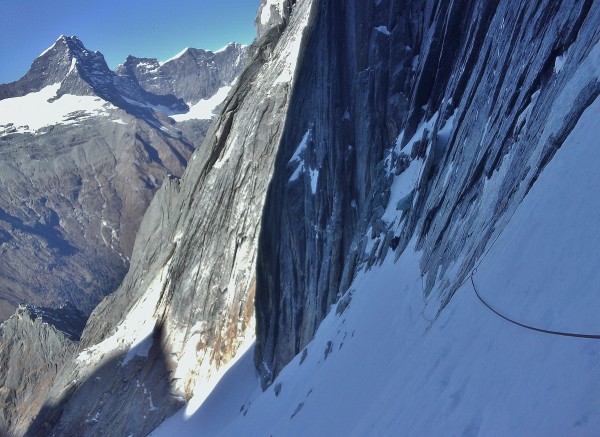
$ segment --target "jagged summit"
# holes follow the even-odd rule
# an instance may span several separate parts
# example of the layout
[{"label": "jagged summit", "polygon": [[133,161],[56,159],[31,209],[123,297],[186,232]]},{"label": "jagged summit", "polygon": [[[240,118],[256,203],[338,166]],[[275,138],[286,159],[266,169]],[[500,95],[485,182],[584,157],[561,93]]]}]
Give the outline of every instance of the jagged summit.
[{"label": "jagged summit", "polygon": [[29,304],[24,304],[19,307],[17,313],[25,311],[29,313],[32,319],[41,318],[43,322],[53,326],[59,331],[63,333],[67,338],[73,341],[78,341],[87,320],[87,316],[78,308],[70,302],[67,301],[57,308],[37,306]]},{"label": "jagged summit", "polygon": [[61,35],[55,42],[35,59],[26,75],[14,82],[6,84],[0,85],[0,99],[22,96],[33,92],[37,92],[45,87],[62,81],[71,73],[75,70],[75,65],[79,59],[80,61],[91,56],[103,59],[102,55],[98,53],[92,53],[87,50],[79,39],[75,36],[69,37]]},{"label": "jagged summit", "polygon": [[[0,99],[20,96],[39,91],[47,86],[62,82],[70,76],[74,78],[81,75],[89,77],[93,73],[98,74],[110,75],[110,70],[103,56],[100,52],[88,50],[78,37],[61,35],[54,43],[34,60],[30,69],[23,78],[5,85],[0,85]],[[70,89],[70,93],[79,94],[90,94],[90,90],[86,90],[80,86],[78,90]]]},{"label": "jagged summit", "polygon": [[40,91],[49,86],[60,84],[53,99],[58,99],[64,95],[91,96],[97,96],[119,108],[123,109],[130,114],[146,119],[153,119],[152,109],[159,108],[166,113],[183,113],[188,109],[184,102],[172,95],[166,95],[156,96],[144,90],[136,81],[118,75],[109,68],[101,52],[88,50],[78,37],[61,35],[54,44],[38,56],[25,76],[17,81],[0,86],[0,100],[8,98],[17,97]]},{"label": "jagged summit", "polygon": [[73,55],[82,54],[86,54],[87,50],[80,39],[76,35],[70,36],[60,35],[54,43],[54,44],[44,51],[37,57],[44,57],[52,51],[58,52],[61,51],[66,51],[72,53]]},{"label": "jagged summit", "polygon": [[172,58],[162,62],[154,58],[140,58],[133,56],[128,56],[125,63],[115,69],[118,75],[136,82],[146,91],[160,95],[172,94],[182,98],[189,106],[203,99],[207,99],[214,95],[216,91],[222,87],[230,85],[245,64],[248,53],[249,47],[232,42],[223,48],[215,52],[208,50],[187,47]]},{"label": "jagged summit", "polygon": [[[6,84],[0,84],[0,100],[24,96],[44,90],[43,100],[51,102],[67,95],[99,97],[103,100],[128,113],[157,125],[156,117],[161,117],[155,111],[169,116],[188,113],[190,106],[214,96],[217,92],[224,97],[240,70],[245,64],[249,47],[232,42],[216,52],[188,47],[172,58],[163,62],[153,58],[140,58],[130,55],[114,72],[109,68],[101,52],[89,50],[78,37],[61,35],[56,41],[35,59],[29,71],[19,80]],[[220,102],[208,102],[213,106],[217,105]]]}]

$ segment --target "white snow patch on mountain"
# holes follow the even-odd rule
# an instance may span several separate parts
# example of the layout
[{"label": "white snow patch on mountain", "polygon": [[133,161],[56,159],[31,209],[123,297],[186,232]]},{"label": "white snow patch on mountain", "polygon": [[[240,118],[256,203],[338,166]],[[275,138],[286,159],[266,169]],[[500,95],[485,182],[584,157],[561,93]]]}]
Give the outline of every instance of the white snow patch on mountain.
[{"label": "white snow patch on mountain", "polygon": [[74,56],[71,60],[71,62],[69,70],[67,74],[68,75],[75,70],[77,63],[77,58],[75,57]]},{"label": "white snow patch on mountain", "polygon": [[65,36],[64,35],[60,35],[55,42],[41,53],[38,56],[38,58],[41,57],[47,53],[55,47],[58,41],[65,38]]},{"label": "white snow patch on mountain", "polygon": [[283,42],[283,49],[281,53],[278,57],[278,65],[283,62],[283,67],[280,74],[275,81],[274,84],[282,83],[291,84],[292,80],[294,76],[299,58],[301,44],[303,40],[302,35],[308,24],[309,14],[300,18],[298,22],[298,31],[291,35],[285,40]]},{"label": "white snow patch on mountain", "polygon": [[153,74],[158,72],[159,65],[153,62],[138,62],[137,67],[143,70],[147,74]]},{"label": "white snow patch on mountain", "polygon": [[311,186],[311,190],[312,194],[316,194],[318,181],[319,171],[318,169],[312,169],[312,167],[309,171],[310,177]]},{"label": "white snow patch on mountain", "polygon": [[444,177],[443,185],[446,187],[454,170],[454,164],[453,162],[449,162],[451,163],[449,164]]},{"label": "white snow patch on mountain", "polygon": [[[225,51],[230,47],[235,46],[236,44],[235,42],[231,42],[229,43],[217,50],[212,53],[217,54]],[[246,45],[245,45],[240,46],[245,49]]]},{"label": "white snow patch on mountain", "polygon": [[187,47],[185,48],[174,56],[164,61],[159,61],[159,65],[161,66],[169,62],[177,59],[184,55],[189,49],[189,47]]},{"label": "white snow patch on mountain", "polygon": [[97,96],[78,96],[66,94],[55,100],[48,101],[55,98],[61,84],[57,83],[48,86],[37,92],[31,93],[24,96],[4,99],[0,101],[0,135],[17,132],[34,132],[44,127],[59,124],[74,124],[85,118],[106,114],[108,109],[115,107]]},{"label": "white snow patch on mountain", "polygon": [[411,63],[411,71],[416,71],[419,64],[419,60],[420,58],[418,54],[414,56],[413,57]]},{"label": "white snow patch on mountain", "polygon": [[304,154],[311,136],[311,129],[308,129],[304,135],[302,139],[288,163],[290,165],[297,164],[295,169],[292,175],[289,180],[289,182],[292,182],[298,179],[298,178],[303,171],[305,171],[305,165]]},{"label": "white snow patch on mountain", "polygon": [[[402,173],[394,176],[390,189],[390,196],[382,219],[390,225],[400,214],[398,207],[404,202],[416,187],[417,183],[421,178],[421,174],[425,160],[420,158],[411,159],[409,166]],[[397,138],[394,153],[399,154],[402,152],[410,156],[412,145],[421,141],[426,130],[431,133],[438,118],[437,111],[430,119],[420,124],[411,139],[402,148],[401,145],[405,134],[403,130]],[[453,116],[446,121],[445,127],[438,134],[438,145],[447,141],[453,126]],[[388,158],[387,165],[388,172],[391,172],[391,159]],[[428,149],[425,153],[430,153]]]},{"label": "white snow patch on mountain", "polygon": [[278,12],[280,16],[282,15],[284,0],[267,0],[265,4],[262,9],[260,19],[261,23],[263,26],[268,24],[271,18],[272,12],[272,7]]},{"label": "white snow patch on mountain", "polygon": [[[426,318],[418,253],[412,249],[414,241],[395,264],[390,254],[381,266],[359,274],[351,286],[349,306],[339,315],[333,308],[306,349],[287,365],[267,391],[261,391],[252,358],[252,349],[240,358],[193,414],[180,411],[155,430],[153,436],[193,436],[199,431],[210,436],[301,435],[594,435],[600,425],[600,398],[599,341],[544,334],[509,323],[486,308],[477,298],[469,280],[463,284],[436,320]],[[600,100],[596,99],[554,156],[488,252],[483,256],[474,280],[482,296],[508,317],[540,328],[599,334],[598,310],[600,303],[598,287],[600,199],[594,194],[600,183],[600,157],[595,126],[600,116]],[[451,267],[445,276],[454,275],[457,269]]]},{"label": "white snow patch on mountain", "polygon": [[231,85],[227,85],[218,89],[210,98],[201,100],[195,104],[191,105],[189,111],[183,114],[176,114],[171,116],[174,120],[178,122],[195,119],[209,120],[214,116],[214,112],[219,105],[224,101],[232,87]]},{"label": "white snow patch on mountain", "polygon": [[[296,36],[291,43],[286,46],[286,50],[282,58],[283,62],[285,62],[285,66],[280,74],[274,83],[291,83],[296,67],[298,61],[300,49],[302,38]],[[303,27],[305,27],[307,23],[303,23]]]},{"label": "white snow patch on mountain", "polygon": [[562,54],[564,55],[557,56],[555,60],[554,68],[554,72],[557,73],[559,73],[563,68],[565,64],[566,60],[566,54]]},{"label": "white snow patch on mountain", "polygon": [[318,182],[319,169],[314,169],[307,165],[305,153],[309,142],[311,141],[312,130],[309,128],[304,135],[293,155],[288,162],[288,166],[292,165],[296,165],[296,167],[289,179],[289,182],[293,182],[299,179],[300,175],[306,173],[307,171],[310,178],[310,185],[312,194],[316,194]]},{"label": "white snow patch on mountain", "polygon": [[292,164],[303,160],[301,156],[303,155],[306,149],[311,136],[311,129],[308,129],[304,135],[301,141],[297,147],[294,153],[290,159],[288,164]]},{"label": "white snow patch on mountain", "polygon": [[392,183],[390,195],[386,209],[381,219],[388,223],[392,223],[399,214],[397,207],[399,202],[411,193],[419,179],[423,164],[423,160],[419,159],[414,159],[410,164],[408,168],[399,175],[395,176]]},{"label": "white snow patch on mountain", "polygon": [[123,321],[117,326],[116,331],[102,342],[83,350],[76,359],[87,364],[99,363],[106,354],[107,356],[127,352],[121,364],[124,365],[136,356],[147,356],[153,342],[153,334],[156,322],[153,316],[163,287],[167,279],[169,262],[158,273],[148,286],[147,290],[142,296],[132,307]]},{"label": "white snow patch on mountain", "polygon": [[383,25],[381,26],[375,27],[375,31],[376,30],[381,33],[388,36],[391,35],[387,27],[388,26]]}]

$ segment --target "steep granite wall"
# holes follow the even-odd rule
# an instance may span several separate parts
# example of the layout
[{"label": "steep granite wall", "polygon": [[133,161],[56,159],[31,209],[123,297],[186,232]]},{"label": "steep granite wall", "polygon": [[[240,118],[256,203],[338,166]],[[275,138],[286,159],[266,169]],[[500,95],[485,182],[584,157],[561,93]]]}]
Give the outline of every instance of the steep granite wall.
[{"label": "steep granite wall", "polygon": [[[319,12],[299,76],[264,212],[257,267],[257,344],[255,361],[266,387],[283,366],[309,342],[331,304],[346,291],[357,268],[368,268],[394,249],[398,256],[413,237],[423,252],[424,297],[430,298],[433,315],[441,311],[493,237],[497,235],[584,110],[597,97],[600,87],[596,77],[575,72],[595,68],[600,7],[590,1],[557,2],[419,1],[333,2],[319,1]],[[460,272],[452,283],[444,277],[448,270]],[[412,189],[405,192],[395,188],[409,181]]]}]

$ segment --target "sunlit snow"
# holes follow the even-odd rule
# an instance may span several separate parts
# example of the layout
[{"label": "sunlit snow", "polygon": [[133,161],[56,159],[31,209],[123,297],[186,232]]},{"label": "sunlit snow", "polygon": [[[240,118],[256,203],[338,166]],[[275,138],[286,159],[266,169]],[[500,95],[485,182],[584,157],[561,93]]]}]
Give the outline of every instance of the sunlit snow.
[{"label": "sunlit snow", "polygon": [[179,58],[186,53],[189,49],[189,47],[186,47],[178,53],[172,57],[164,61],[160,61],[159,64],[161,66],[171,61],[175,60]]},{"label": "sunlit snow", "polygon": [[215,110],[225,99],[231,89],[230,85],[219,88],[210,98],[201,100],[195,104],[190,106],[188,113],[171,115],[174,120],[179,122],[194,119],[201,119],[208,120],[212,118]]},{"label": "sunlit snow", "polygon": [[288,165],[297,165],[292,175],[289,180],[291,182],[296,181],[305,168],[305,162],[304,155],[309,141],[311,136],[311,131],[309,128],[304,135],[302,139],[288,163]]},{"label": "sunlit snow", "polygon": [[115,107],[97,96],[78,96],[66,94],[55,100],[48,101],[55,98],[61,84],[57,83],[46,87],[39,91],[22,96],[0,100],[0,135],[15,132],[34,132],[44,127],[59,124],[74,124],[85,118],[98,115],[106,114],[108,109]]},{"label": "sunlit snow", "polygon": [[122,362],[123,366],[136,356],[147,356],[153,342],[153,334],[156,322],[153,313],[156,308],[163,286],[167,278],[169,262],[157,274],[148,286],[147,290],[138,301],[134,304],[124,320],[117,327],[115,332],[100,343],[81,351],[77,358],[78,362],[91,363],[100,362],[104,355],[127,352]]},{"label": "sunlit snow", "polygon": [[261,12],[260,21],[263,26],[267,24],[271,18],[272,13],[271,8],[275,8],[276,11],[281,15],[282,13],[284,0],[266,0],[266,3]]},{"label": "sunlit snow", "polygon": [[37,56],[40,57],[42,57],[43,56],[55,47],[57,42],[60,40],[65,38],[65,36],[64,35],[60,35],[55,42],[41,53]]}]

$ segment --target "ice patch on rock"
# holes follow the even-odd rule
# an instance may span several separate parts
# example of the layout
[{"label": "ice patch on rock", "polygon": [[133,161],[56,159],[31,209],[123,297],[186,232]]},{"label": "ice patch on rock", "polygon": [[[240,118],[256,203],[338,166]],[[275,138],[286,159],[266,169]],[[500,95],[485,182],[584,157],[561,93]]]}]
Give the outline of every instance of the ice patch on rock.
[{"label": "ice patch on rock", "polygon": [[272,7],[278,12],[280,16],[282,15],[283,7],[285,0],[266,0],[266,2],[262,9],[260,17],[261,24],[264,26],[268,24],[271,18],[272,14]]},{"label": "ice patch on rock", "polygon": [[375,27],[375,31],[376,30],[381,33],[388,36],[390,35],[390,33],[387,27],[388,26],[383,25],[381,26]]}]

